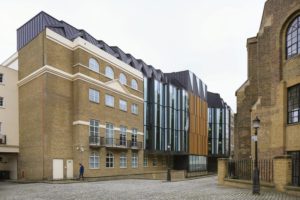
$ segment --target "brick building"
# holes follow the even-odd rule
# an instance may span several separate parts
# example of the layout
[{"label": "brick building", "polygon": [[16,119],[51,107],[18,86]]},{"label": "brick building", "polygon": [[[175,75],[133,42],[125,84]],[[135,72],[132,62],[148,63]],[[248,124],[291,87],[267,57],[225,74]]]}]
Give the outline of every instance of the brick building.
[{"label": "brick building", "polygon": [[253,144],[251,141],[251,136],[254,132],[252,125],[252,121],[257,115],[261,121],[261,126],[258,132],[258,153],[259,159],[268,159],[278,155],[291,154],[299,157],[300,147],[300,59],[300,1],[296,0],[269,0],[266,1],[260,27],[257,36],[247,39],[248,59],[248,77],[245,83],[236,91],[237,101],[237,112],[235,120],[235,157],[239,159],[249,158],[254,152]]},{"label": "brick building", "polygon": [[199,166],[206,165],[207,147],[207,86],[195,75],[191,72],[187,71],[166,74],[124,52],[120,48],[109,46],[105,42],[96,39],[85,31],[76,28],[63,21],[58,20],[45,13],[41,12],[26,23],[17,30],[19,71],[20,147],[18,174],[20,178],[29,179],[51,179],[72,178],[78,176],[78,164],[82,162],[85,167],[85,176],[90,177],[136,174],[165,171],[169,160],[173,169],[192,171],[200,171]]}]

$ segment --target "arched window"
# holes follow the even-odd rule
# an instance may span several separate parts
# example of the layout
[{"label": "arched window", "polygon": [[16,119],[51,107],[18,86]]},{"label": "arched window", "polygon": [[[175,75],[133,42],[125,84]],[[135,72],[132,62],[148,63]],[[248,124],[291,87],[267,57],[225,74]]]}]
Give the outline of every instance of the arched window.
[{"label": "arched window", "polygon": [[120,73],[119,79],[120,83],[124,85],[125,84],[127,84],[127,80],[126,76],[122,73]]},{"label": "arched window", "polygon": [[97,61],[93,58],[90,58],[89,61],[89,69],[90,69],[96,72],[99,72],[99,65]]},{"label": "arched window", "polygon": [[138,85],[136,80],[134,79],[132,79],[131,84],[131,88],[137,90],[138,89]]},{"label": "arched window", "polygon": [[120,168],[126,168],[127,166],[127,156],[125,152],[122,152],[120,156]]},{"label": "arched window", "polygon": [[106,155],[106,167],[109,168],[113,168],[114,166],[114,156],[112,152],[108,152]]},{"label": "arched window", "polygon": [[114,72],[112,68],[108,66],[106,66],[105,71],[105,75],[108,77],[112,79],[114,79]]},{"label": "arched window", "polygon": [[300,52],[300,16],[298,16],[291,24],[288,28],[286,42],[287,58],[290,58],[294,56],[299,54]]},{"label": "arched window", "polygon": [[92,169],[98,169],[100,165],[100,158],[98,153],[96,152],[92,152],[89,158],[89,168]]}]

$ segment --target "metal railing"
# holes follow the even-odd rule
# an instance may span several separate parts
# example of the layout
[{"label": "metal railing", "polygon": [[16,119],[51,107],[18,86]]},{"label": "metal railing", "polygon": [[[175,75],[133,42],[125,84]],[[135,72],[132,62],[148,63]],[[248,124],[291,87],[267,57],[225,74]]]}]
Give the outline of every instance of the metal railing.
[{"label": "metal railing", "polygon": [[89,142],[90,146],[99,146],[100,148],[101,144],[101,141],[99,136],[89,136]]},{"label": "metal railing", "polygon": [[89,136],[89,145],[92,147],[100,147],[102,146],[114,148],[127,148],[138,149],[142,149],[143,147],[143,143],[141,142],[128,140],[122,139],[106,138],[98,136]]},{"label": "metal railing", "polygon": [[[246,159],[244,160],[229,160],[228,163],[228,177],[230,178],[246,180],[252,180],[252,175],[254,167],[254,161],[250,159]],[[260,177],[260,180],[264,182],[273,182],[273,162],[270,158],[270,160],[264,159],[266,160],[258,160],[258,165]]]}]

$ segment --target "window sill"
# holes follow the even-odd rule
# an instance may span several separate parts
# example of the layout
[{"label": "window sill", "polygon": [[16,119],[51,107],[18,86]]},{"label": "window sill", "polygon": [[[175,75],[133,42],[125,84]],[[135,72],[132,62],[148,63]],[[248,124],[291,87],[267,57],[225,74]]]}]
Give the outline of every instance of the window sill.
[{"label": "window sill", "polygon": [[124,110],[120,109],[120,111],[125,112],[127,112],[127,110]]},{"label": "window sill", "polygon": [[295,126],[300,125],[300,122],[297,122],[293,123],[287,124],[287,127],[291,126]]},{"label": "window sill", "polygon": [[100,102],[96,102],[91,100],[89,100],[90,102],[96,104],[100,104]]},{"label": "window sill", "polygon": [[110,108],[114,108],[114,106],[109,105],[105,105],[105,106]]}]

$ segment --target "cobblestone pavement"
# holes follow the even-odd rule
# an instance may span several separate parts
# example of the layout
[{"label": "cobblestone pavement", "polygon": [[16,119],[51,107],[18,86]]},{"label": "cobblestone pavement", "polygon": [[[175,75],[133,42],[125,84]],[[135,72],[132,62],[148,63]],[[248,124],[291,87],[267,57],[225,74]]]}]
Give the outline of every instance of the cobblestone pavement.
[{"label": "cobblestone pavement", "polygon": [[284,194],[271,191],[262,191],[260,196],[254,196],[251,194],[251,190],[243,189],[239,189],[219,186],[216,184],[218,179],[214,176],[191,180],[176,182],[169,182],[153,180],[118,180],[112,181],[86,182],[66,184],[51,184],[45,183],[23,184],[10,183],[4,182],[0,183],[0,199],[31,199],[40,200],[45,199],[49,200],[78,199],[101,199],[108,200],[112,199],[137,200],[149,199],[153,200],[162,199],[177,199],[181,200],[185,199],[206,200],[243,200],[247,199],[251,200],[255,199],[278,200],[293,200],[300,199],[300,197],[295,197]]}]

